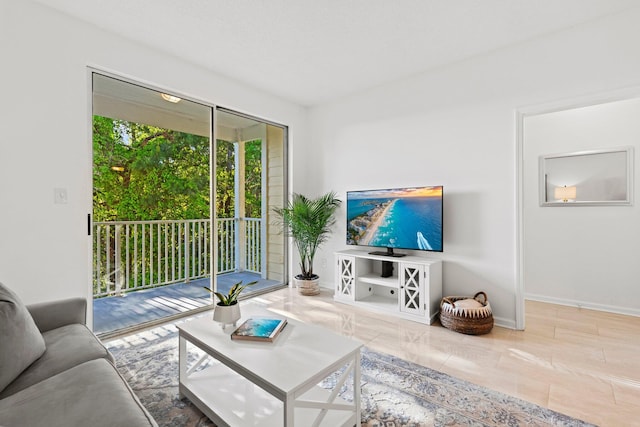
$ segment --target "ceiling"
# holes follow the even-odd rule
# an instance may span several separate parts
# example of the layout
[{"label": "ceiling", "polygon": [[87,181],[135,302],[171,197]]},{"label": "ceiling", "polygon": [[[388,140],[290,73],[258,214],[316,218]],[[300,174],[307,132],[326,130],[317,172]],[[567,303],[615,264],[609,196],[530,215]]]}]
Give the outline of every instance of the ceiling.
[{"label": "ceiling", "polygon": [[[92,113],[99,116],[145,124],[201,136],[209,137],[211,133],[211,122],[212,107],[184,99],[177,98],[178,102],[170,102],[162,98],[161,92],[100,74],[94,72],[92,80],[92,90],[93,94]],[[236,141],[240,135],[236,133],[240,130],[247,138],[251,138],[257,127],[267,125],[262,122],[217,108],[215,123],[217,127],[217,137],[230,141]]]},{"label": "ceiling", "polygon": [[160,92],[95,73],[92,80],[93,95],[92,110],[93,114],[110,118],[146,124],[202,136],[209,136],[211,130],[210,107],[182,99],[176,103],[169,102],[163,99]]},{"label": "ceiling", "polygon": [[637,0],[286,0],[255,1],[242,0],[33,0],[111,32],[158,49],[189,62],[208,68],[214,72],[304,106],[313,106],[454,62],[510,46],[638,6]]}]

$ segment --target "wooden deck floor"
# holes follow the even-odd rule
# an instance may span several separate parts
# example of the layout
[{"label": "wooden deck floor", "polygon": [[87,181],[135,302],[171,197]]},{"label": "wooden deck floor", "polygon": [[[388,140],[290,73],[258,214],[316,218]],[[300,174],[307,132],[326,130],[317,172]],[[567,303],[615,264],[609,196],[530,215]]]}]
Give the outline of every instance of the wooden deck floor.
[{"label": "wooden deck floor", "polygon": [[[100,298],[93,301],[93,324],[94,332],[100,336],[109,335],[121,330],[126,330],[139,325],[147,324],[207,307],[211,305],[211,294],[202,287],[209,285],[209,278],[192,281],[188,283],[181,283],[132,292],[122,296]],[[217,279],[219,291],[227,293],[231,286],[240,281],[246,284],[257,279],[258,283],[243,291],[243,296],[248,296],[252,293],[257,293],[269,288],[279,288],[280,283],[272,280],[262,280],[258,274],[242,272],[219,275]]]}]

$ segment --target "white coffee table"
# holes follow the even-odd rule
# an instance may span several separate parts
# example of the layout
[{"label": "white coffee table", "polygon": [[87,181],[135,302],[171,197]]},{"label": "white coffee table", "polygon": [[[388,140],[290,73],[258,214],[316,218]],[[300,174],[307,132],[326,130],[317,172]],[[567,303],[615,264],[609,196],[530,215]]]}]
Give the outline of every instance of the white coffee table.
[{"label": "white coffee table", "polygon": [[[208,316],[179,324],[179,358],[180,368],[179,387],[180,397],[187,397],[218,426],[298,426],[302,427],[319,426],[355,426],[360,424],[360,351],[362,344],[356,341],[336,334],[324,328],[289,319],[286,327],[273,343],[231,340],[229,335],[233,328],[223,329]],[[322,389],[316,385],[328,376],[341,368],[345,368],[333,390]],[[243,307],[243,318],[239,323],[252,316],[285,317],[247,305]],[[339,389],[348,381],[353,381],[353,402],[345,401],[338,396]],[[188,363],[188,355],[194,351],[194,346],[207,353],[194,363]],[[198,369],[210,356],[216,363],[205,369]]]}]

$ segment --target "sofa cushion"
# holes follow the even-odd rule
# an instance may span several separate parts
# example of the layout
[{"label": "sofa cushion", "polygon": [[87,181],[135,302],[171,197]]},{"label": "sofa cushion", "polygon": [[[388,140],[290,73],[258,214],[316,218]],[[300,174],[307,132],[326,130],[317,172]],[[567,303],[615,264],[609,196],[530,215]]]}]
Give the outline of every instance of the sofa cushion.
[{"label": "sofa cushion", "polygon": [[45,352],[45,342],[33,319],[25,306],[15,293],[0,283],[0,339],[2,343],[0,347],[0,392],[4,389],[13,381],[30,365]]},{"label": "sofa cushion", "polygon": [[51,427],[64,426],[121,427],[158,426],[145,409],[113,365],[103,358],[84,363],[27,388],[0,401],[0,425],[15,427],[27,426],[32,427],[44,426]]},{"label": "sofa cushion", "polygon": [[46,346],[46,350],[42,356],[30,366],[13,382],[0,393],[0,399],[8,396],[43,380],[87,361],[102,358],[108,359],[112,364],[114,361],[113,357],[94,334],[83,324],[71,324],[42,333]]}]

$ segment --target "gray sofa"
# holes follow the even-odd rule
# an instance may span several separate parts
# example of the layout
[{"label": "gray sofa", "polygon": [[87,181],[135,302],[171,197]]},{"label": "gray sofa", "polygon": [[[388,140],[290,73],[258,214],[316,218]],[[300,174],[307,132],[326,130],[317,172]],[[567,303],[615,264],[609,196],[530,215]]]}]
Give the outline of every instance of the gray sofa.
[{"label": "gray sofa", "polygon": [[0,427],[39,426],[106,426],[113,427],[158,426],[152,417],[143,406],[115,367],[113,357],[100,341],[86,326],[86,299],[76,298],[27,306],[23,305],[15,293],[0,283]]}]

